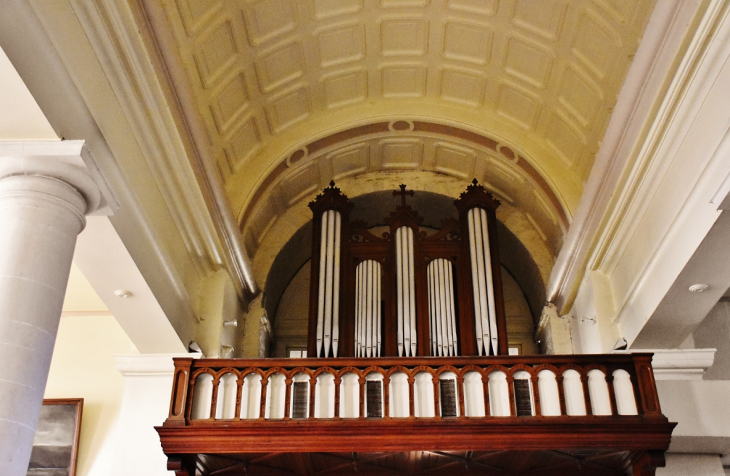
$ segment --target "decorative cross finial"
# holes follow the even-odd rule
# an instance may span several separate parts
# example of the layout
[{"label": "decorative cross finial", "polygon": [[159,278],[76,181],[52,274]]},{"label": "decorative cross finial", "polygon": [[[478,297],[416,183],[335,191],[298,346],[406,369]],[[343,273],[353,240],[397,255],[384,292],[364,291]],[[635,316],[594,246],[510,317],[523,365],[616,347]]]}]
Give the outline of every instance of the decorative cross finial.
[{"label": "decorative cross finial", "polygon": [[406,195],[414,196],[414,191],[412,190],[408,191],[404,190],[406,189],[406,185],[404,184],[400,184],[400,191],[393,191],[393,196],[397,196],[400,195],[401,197],[401,206],[405,206],[406,204]]}]

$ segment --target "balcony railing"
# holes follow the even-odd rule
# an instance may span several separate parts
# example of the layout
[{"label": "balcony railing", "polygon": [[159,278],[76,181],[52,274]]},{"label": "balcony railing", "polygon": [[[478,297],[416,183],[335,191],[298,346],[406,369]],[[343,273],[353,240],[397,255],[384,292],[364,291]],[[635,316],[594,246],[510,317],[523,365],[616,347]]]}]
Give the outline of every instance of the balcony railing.
[{"label": "balcony railing", "polygon": [[325,451],[334,444],[341,451],[366,451],[471,450],[488,448],[494,450],[609,449],[642,453],[667,450],[673,425],[662,415],[651,365],[651,354],[605,355],[465,357],[436,358],[306,359],[262,359],[256,360],[176,359],[169,418],[158,429],[167,455],[198,453],[306,452]]}]

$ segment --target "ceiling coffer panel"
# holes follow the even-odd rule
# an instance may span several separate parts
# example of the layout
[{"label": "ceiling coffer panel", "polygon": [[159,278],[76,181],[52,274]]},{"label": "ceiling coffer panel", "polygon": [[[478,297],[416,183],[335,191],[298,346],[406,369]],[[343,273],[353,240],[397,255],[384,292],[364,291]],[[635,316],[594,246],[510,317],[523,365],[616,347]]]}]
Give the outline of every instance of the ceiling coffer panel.
[{"label": "ceiling coffer panel", "polygon": [[[464,125],[521,147],[524,157],[565,205],[569,217],[574,210],[620,88],[656,0],[634,2],[599,0],[404,1],[320,0],[244,0],[220,2],[177,1],[164,3],[167,23],[153,22],[154,33],[172,38],[173,56],[180,62],[221,170],[232,171],[224,177],[233,208],[242,211],[269,174],[297,144],[360,124],[408,110],[410,115],[460,127]],[[425,159],[414,157],[415,148],[401,144],[405,157],[391,160],[384,145],[381,164],[388,169],[412,168]]]}]

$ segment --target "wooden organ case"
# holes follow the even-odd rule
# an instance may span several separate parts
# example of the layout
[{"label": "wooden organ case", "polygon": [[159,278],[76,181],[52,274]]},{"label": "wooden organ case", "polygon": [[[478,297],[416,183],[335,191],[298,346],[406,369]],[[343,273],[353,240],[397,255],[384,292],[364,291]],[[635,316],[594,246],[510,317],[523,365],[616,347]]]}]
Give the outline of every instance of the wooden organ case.
[{"label": "wooden organ case", "polygon": [[377,233],[362,221],[349,221],[352,204],[333,182],[309,205],[314,215],[308,337],[308,355],[317,357],[446,356],[483,356],[508,354],[495,215],[499,202],[475,179],[454,203],[459,219],[444,218],[440,231],[422,227],[423,218],[407,202],[407,197],[415,194],[403,185],[392,195],[400,197],[400,203],[386,220],[387,231]]}]

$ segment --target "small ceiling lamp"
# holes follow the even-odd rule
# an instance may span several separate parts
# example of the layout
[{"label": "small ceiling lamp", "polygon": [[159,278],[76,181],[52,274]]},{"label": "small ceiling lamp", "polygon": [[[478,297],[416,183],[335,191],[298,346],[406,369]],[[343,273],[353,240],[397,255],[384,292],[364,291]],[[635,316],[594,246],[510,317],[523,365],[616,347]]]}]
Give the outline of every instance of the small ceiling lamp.
[{"label": "small ceiling lamp", "polygon": [[710,287],[706,284],[696,284],[692,285],[688,288],[690,292],[697,293],[699,293],[703,292],[709,288]]}]

